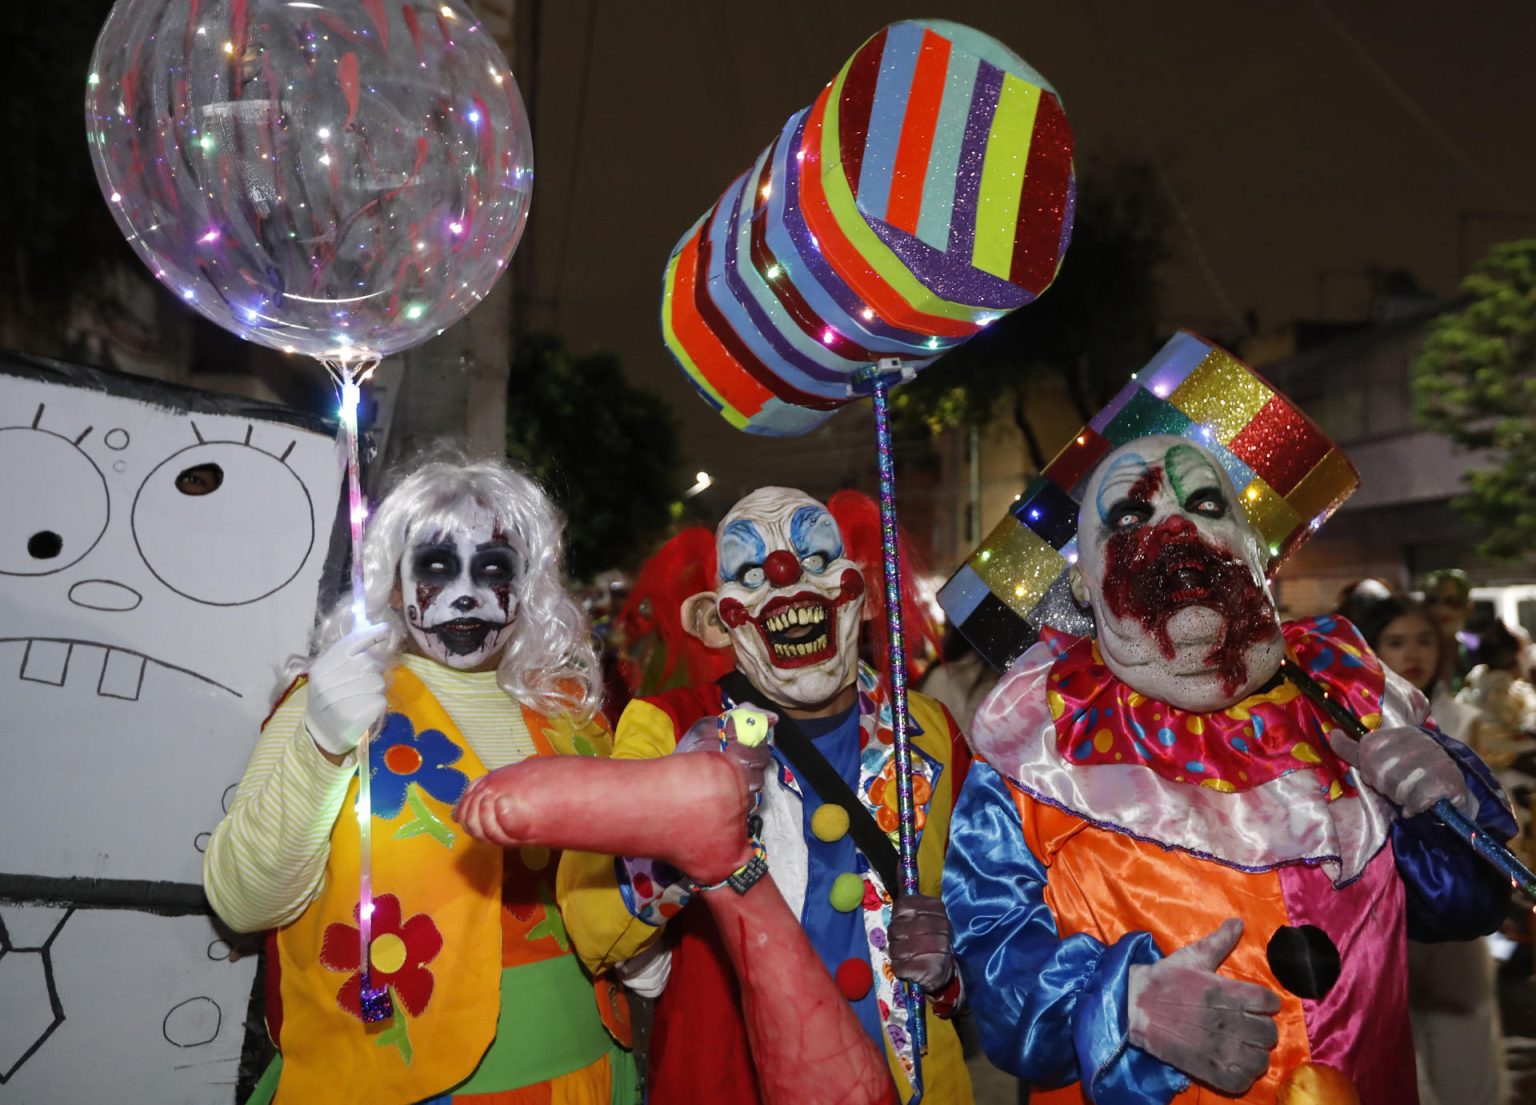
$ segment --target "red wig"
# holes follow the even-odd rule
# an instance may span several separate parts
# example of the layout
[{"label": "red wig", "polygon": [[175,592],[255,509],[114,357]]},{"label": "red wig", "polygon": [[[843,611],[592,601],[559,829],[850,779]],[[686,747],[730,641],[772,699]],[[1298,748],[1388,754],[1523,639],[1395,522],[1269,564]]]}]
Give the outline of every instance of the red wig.
[{"label": "red wig", "polygon": [[[735,667],[731,649],[710,649],[683,626],[681,611],[683,601],[694,594],[716,589],[716,561],[715,534],[708,528],[697,526],[682,530],[662,545],[641,567],[627,601],[615,622],[631,646],[653,633],[662,655],[660,671],[643,680],[648,685],[631,687],[636,694],[652,694],[681,682],[694,686],[712,682]],[[643,677],[636,671],[635,681]]]},{"label": "red wig", "polygon": [[[867,589],[866,606],[873,616],[863,637],[883,678],[888,678],[890,662],[883,563],[881,518],[878,503],[866,494],[853,490],[842,490],[835,493],[825,504],[838,526],[844,541],[846,556],[857,564],[864,575]],[[920,600],[918,589],[918,562],[906,534],[898,526],[898,555],[902,581],[901,608],[905,636],[908,677],[915,680],[923,669],[923,659],[928,648],[938,649],[938,627]]]}]

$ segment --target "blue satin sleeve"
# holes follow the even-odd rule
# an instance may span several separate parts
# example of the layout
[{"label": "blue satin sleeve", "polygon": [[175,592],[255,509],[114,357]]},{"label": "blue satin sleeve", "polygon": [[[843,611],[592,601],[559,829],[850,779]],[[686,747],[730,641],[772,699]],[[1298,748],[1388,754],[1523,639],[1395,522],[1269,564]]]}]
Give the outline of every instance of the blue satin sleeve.
[{"label": "blue satin sleeve", "polygon": [[1127,1043],[1126,993],[1130,966],[1157,962],[1163,956],[1148,932],[1134,932],[1109,945],[1081,933],[1062,939],[1044,898],[1045,870],[1026,845],[1018,812],[1004,780],[988,765],[979,761],[972,765],[952,818],[943,881],[943,898],[954,932],[954,945],[966,992],[987,1055],[993,1064],[1035,1086],[1058,1087],[1078,1080],[1087,1099],[1097,1105],[1164,1105],[1190,1084],[1184,1074]]},{"label": "blue satin sleeve", "polygon": [[[1494,931],[1505,917],[1510,895],[1510,881],[1481,859],[1458,837],[1448,829],[1429,811],[1412,818],[1400,818],[1392,824],[1392,840],[1397,868],[1405,886],[1408,938],[1423,942],[1471,939]],[[1486,766],[1466,745],[1432,728],[1424,728],[1455,761],[1476,804],[1476,822],[1492,837],[1502,842],[1515,836],[1518,828],[1500,787]]]}]

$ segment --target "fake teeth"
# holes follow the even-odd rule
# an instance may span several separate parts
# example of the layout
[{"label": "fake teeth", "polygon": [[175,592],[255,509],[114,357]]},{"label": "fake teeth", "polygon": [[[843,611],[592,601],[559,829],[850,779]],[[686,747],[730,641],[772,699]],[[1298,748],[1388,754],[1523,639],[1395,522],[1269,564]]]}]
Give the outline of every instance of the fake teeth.
[{"label": "fake teeth", "polygon": [[827,636],[823,634],[808,642],[782,644],[775,642],[773,646],[775,653],[782,658],[792,658],[806,656],[825,649],[828,642]]},{"label": "fake teeth", "polygon": [[784,631],[799,625],[820,624],[826,622],[826,610],[819,606],[808,606],[789,609],[766,620],[765,625],[769,631]]}]

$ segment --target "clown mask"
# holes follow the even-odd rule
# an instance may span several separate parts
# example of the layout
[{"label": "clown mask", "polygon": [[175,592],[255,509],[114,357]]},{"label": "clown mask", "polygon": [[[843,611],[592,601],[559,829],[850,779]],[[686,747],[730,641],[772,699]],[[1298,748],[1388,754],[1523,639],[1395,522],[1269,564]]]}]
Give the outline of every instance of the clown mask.
[{"label": "clown mask", "polygon": [[1107,456],[1089,482],[1079,516],[1079,560],[1072,573],[1073,594],[1093,611],[1100,651],[1110,671],[1138,692],[1185,710],[1207,711],[1233,705],[1271,679],[1284,655],[1278,618],[1264,578],[1264,545],[1242,512],[1227,476],[1209,452],[1182,437],[1152,436],[1129,443]]},{"label": "clown mask", "polygon": [[731,644],[739,668],[768,698],[790,709],[815,710],[823,708],[853,683],[857,672],[859,634],[864,612],[865,583],[859,568],[845,556],[837,523],[823,505],[798,491],[769,487],[751,493],[732,508],[716,531],[720,583],[713,595],[697,595],[685,602],[685,623],[697,624],[696,616],[686,613],[690,605],[713,604],[719,617],[718,642],[703,634],[706,644]]},{"label": "clown mask", "polygon": [[495,668],[501,652],[512,634],[517,605],[514,592],[517,558],[504,535],[496,531],[488,515],[479,515],[464,526],[423,535],[413,534],[401,564],[401,599],[408,631],[415,650],[461,672]]}]

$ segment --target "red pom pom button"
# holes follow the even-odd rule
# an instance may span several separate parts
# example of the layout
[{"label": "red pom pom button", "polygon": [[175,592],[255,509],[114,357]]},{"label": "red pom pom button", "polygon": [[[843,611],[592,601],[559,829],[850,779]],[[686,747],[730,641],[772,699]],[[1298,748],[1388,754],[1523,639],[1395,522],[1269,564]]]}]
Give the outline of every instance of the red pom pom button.
[{"label": "red pom pom button", "polygon": [[873,982],[873,971],[867,960],[855,957],[845,960],[835,971],[835,981],[841,993],[850,1001],[858,1001],[868,994]]}]

